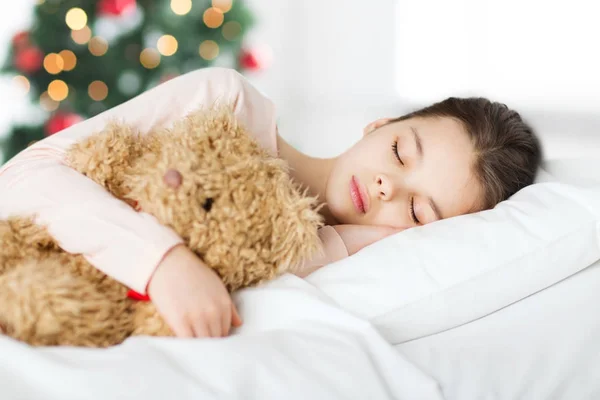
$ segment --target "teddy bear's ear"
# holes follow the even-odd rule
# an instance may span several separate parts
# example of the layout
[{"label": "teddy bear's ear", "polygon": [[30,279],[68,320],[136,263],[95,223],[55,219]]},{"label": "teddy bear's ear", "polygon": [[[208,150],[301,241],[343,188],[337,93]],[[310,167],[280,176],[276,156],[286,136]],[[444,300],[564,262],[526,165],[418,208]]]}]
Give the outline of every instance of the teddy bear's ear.
[{"label": "teddy bear's ear", "polygon": [[181,185],[183,178],[181,174],[178,170],[174,169],[170,169],[168,170],[167,170],[163,177],[163,181],[164,181],[166,185],[174,189],[176,189]]}]

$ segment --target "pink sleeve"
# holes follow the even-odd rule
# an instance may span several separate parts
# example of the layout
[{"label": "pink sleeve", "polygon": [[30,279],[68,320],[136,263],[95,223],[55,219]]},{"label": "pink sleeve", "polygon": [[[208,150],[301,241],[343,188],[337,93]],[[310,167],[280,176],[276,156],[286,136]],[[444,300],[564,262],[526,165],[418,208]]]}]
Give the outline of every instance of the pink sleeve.
[{"label": "pink sleeve", "polygon": [[144,293],[151,275],[168,250],[183,240],[173,231],[159,224],[151,215],[136,212],[123,202],[115,198],[103,188],[66,165],[64,155],[71,144],[102,129],[108,120],[115,118],[134,125],[143,133],[158,125],[168,125],[201,105],[211,105],[217,102],[234,103],[237,117],[267,149],[276,155],[275,124],[275,110],[272,102],[259,93],[237,71],[220,68],[206,68],[189,73],[162,84],[129,101],[41,141],[20,153],[0,169],[0,217],[5,218],[11,215],[36,215],[38,223],[45,225],[65,251],[82,254],[95,267],[140,293]]},{"label": "pink sleeve", "polygon": [[296,276],[305,277],[321,267],[340,260],[349,256],[348,250],[340,234],[336,231],[334,227],[328,225],[319,229],[319,236],[323,245],[323,252],[306,261],[296,269]]}]

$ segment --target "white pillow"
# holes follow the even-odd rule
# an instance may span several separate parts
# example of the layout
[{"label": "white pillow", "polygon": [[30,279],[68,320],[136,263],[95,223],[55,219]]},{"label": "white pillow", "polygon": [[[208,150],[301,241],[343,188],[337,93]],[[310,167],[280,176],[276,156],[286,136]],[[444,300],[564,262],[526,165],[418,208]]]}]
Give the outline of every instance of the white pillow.
[{"label": "white pillow", "polygon": [[[536,183],[525,188],[492,210],[452,218],[402,232],[371,245],[354,255],[317,271],[306,279],[343,307],[364,318],[369,319],[392,344],[398,344],[449,329],[485,316],[550,286],[576,273],[600,259],[598,224],[600,220],[600,183],[589,178],[577,185],[567,183],[575,174],[566,174],[560,179],[541,170]],[[547,170],[564,170],[558,161]]]},{"label": "white pillow", "polygon": [[559,400],[600,399],[600,339],[600,314],[597,307],[600,302],[600,261],[580,272],[546,289],[485,317],[450,330],[395,346],[398,351],[425,373],[439,383],[446,400],[517,399],[546,399]]}]

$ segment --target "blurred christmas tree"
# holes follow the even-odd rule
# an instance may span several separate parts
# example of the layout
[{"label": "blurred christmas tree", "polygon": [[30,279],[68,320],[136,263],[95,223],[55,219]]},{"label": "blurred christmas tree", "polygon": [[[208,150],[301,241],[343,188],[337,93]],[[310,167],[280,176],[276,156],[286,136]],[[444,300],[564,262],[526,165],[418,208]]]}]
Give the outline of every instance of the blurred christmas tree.
[{"label": "blurred christmas tree", "polygon": [[2,147],[3,159],[7,160],[30,144],[82,120],[115,106],[172,77],[203,67],[218,65],[239,69],[259,69],[261,65],[256,55],[242,48],[244,36],[252,24],[252,16],[241,0],[37,0],[32,29],[16,34],[13,38],[9,55],[2,68],[2,73],[8,74],[27,91],[32,102],[45,111],[46,119],[42,124],[15,126],[3,135]]}]

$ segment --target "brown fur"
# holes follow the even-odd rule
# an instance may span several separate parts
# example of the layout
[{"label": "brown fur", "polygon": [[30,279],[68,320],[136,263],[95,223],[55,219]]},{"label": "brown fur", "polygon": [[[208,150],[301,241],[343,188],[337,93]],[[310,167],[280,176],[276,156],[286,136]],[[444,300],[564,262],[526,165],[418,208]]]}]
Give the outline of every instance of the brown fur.
[{"label": "brown fur", "polygon": [[[216,271],[230,291],[272,279],[321,250],[317,232],[322,223],[315,198],[309,197],[290,178],[286,163],[269,155],[236,121],[229,109],[197,110],[169,129],[158,129],[141,136],[128,126],[113,122],[102,131],[74,145],[68,154],[68,161],[72,167],[104,187],[117,197],[156,217],[159,222],[174,229],[191,249]],[[117,344],[132,335],[173,335],[151,303],[132,300],[126,297],[127,288],[90,265],[83,256],[62,251],[44,227],[36,225],[33,217],[23,216],[0,222],[0,327],[7,335],[33,345],[66,345],[102,347]],[[169,169],[178,171],[182,178],[178,188],[171,187],[174,173]],[[207,198],[213,199],[209,212],[205,210]]]}]

